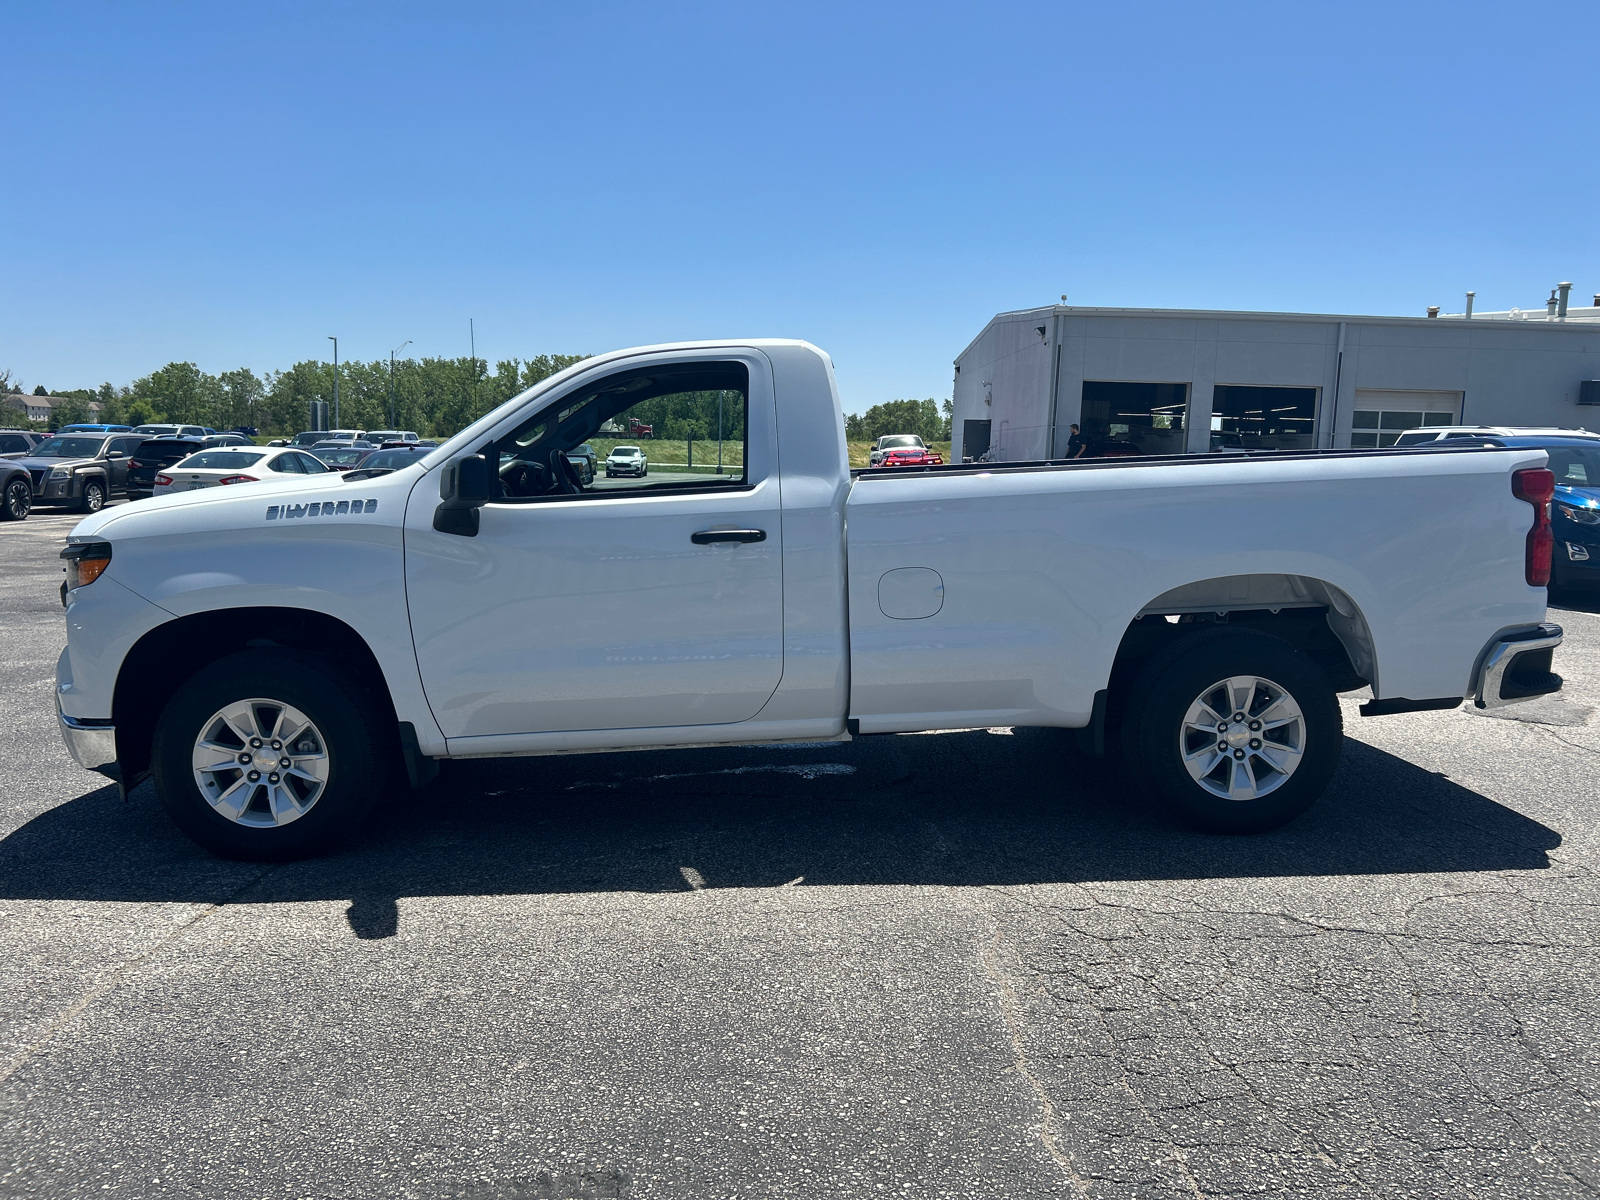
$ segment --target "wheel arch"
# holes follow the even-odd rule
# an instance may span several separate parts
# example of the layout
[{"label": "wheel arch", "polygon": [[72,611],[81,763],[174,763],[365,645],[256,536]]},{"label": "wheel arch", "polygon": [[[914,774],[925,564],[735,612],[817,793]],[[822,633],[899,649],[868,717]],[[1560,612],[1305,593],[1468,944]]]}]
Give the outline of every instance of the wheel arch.
[{"label": "wheel arch", "polygon": [[1246,574],[1195,581],[1165,591],[1145,604],[1126,627],[1114,658],[1108,690],[1111,708],[1143,663],[1177,639],[1208,625],[1229,624],[1280,636],[1312,657],[1328,674],[1339,692],[1378,684],[1378,663],[1371,629],[1359,605],[1345,590],[1323,579],[1293,574]]},{"label": "wheel arch", "polygon": [[241,649],[281,647],[314,654],[335,664],[369,694],[384,719],[394,725],[398,719],[388,682],[373,650],[358,632],[342,620],[314,610],[267,606],[210,610],[175,618],[148,631],[132,646],[120,665],[113,693],[112,719],[117,731],[117,749],[122,779],[130,784],[148,773],[156,724],[171,697],[198,670]]}]

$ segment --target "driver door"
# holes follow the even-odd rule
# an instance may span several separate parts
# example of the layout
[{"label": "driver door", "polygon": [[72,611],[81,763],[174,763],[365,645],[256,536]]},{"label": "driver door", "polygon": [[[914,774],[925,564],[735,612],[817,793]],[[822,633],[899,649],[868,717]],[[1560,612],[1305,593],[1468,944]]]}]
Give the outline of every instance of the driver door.
[{"label": "driver door", "polygon": [[[627,360],[629,369],[587,375],[498,425],[487,449],[502,457],[502,478],[532,479],[546,494],[498,497],[481,509],[476,537],[440,532],[433,527],[441,469],[430,472],[412,492],[405,519],[407,596],[419,669],[435,717],[448,739],[587,730],[639,729],[733,723],[753,719],[776,689],[782,673],[782,532],[770,363],[756,351],[691,352]],[[536,466],[586,441],[603,455],[615,441],[635,443],[627,418],[638,411],[657,418],[655,437],[644,440],[653,468],[645,478],[597,479],[575,491],[543,472],[521,468],[519,453]],[[540,429],[520,451],[517,429]]]}]

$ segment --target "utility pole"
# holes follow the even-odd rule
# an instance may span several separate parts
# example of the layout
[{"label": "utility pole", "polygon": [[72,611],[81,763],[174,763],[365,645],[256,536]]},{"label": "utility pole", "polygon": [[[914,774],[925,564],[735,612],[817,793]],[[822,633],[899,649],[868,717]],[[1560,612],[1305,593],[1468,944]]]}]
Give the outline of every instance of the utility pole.
[{"label": "utility pole", "polygon": [[477,393],[478,373],[475,349],[475,329],[473,319],[469,317],[469,335],[471,351],[472,369],[472,409],[475,416],[477,408]]},{"label": "utility pole", "polygon": [[719,389],[718,396],[719,413],[718,424],[718,457],[717,474],[721,476],[723,468],[723,414],[724,392]]},{"label": "utility pole", "polygon": [[391,429],[397,429],[396,421],[394,374],[396,353],[412,343],[409,339],[400,346],[391,351],[389,400],[390,422]]},{"label": "utility pole", "polygon": [[334,359],[333,398],[334,410],[334,428],[340,428],[339,412],[338,353],[337,338],[329,334],[327,339],[333,341]]}]

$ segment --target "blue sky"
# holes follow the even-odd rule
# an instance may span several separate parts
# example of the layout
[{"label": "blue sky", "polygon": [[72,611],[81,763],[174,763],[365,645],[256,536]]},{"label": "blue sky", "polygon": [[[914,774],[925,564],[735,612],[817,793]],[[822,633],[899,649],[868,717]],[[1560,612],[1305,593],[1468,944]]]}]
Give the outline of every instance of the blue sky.
[{"label": "blue sky", "polygon": [[718,5],[70,4],[7,4],[0,16],[7,68],[0,118],[7,183],[0,195],[0,360],[31,389],[123,384],[172,359],[261,371],[328,354],[331,333],[345,358],[378,359],[409,337],[409,354],[464,355],[473,318],[479,354],[490,359],[718,336],[804,336],[833,354],[848,410],[897,397],[948,396],[953,358],[994,312],[1052,302],[1420,315],[1429,303],[1455,312],[1470,287],[1481,310],[1539,306],[1557,280],[1572,280],[1581,303],[1600,288],[1599,157],[1591,111],[1600,10],[1578,5]]}]

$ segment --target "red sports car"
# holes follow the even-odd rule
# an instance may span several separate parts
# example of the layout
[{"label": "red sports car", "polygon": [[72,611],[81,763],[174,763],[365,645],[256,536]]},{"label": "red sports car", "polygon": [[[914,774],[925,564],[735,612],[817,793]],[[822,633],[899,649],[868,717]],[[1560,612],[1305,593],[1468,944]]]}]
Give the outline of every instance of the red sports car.
[{"label": "red sports car", "polygon": [[938,452],[920,447],[893,448],[884,452],[880,465],[884,467],[894,467],[912,465],[943,465],[944,460]]}]

